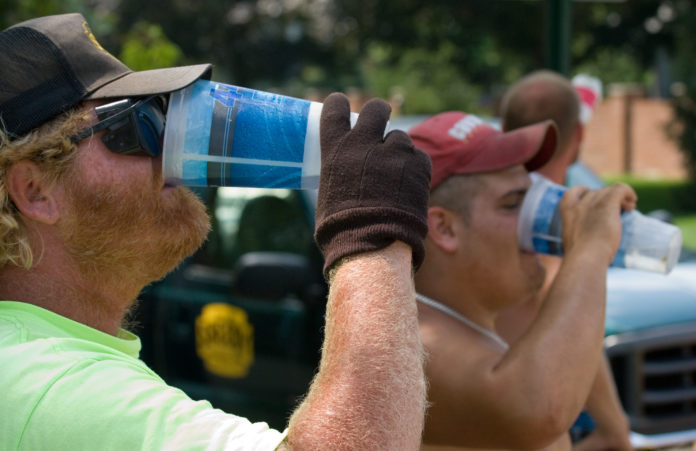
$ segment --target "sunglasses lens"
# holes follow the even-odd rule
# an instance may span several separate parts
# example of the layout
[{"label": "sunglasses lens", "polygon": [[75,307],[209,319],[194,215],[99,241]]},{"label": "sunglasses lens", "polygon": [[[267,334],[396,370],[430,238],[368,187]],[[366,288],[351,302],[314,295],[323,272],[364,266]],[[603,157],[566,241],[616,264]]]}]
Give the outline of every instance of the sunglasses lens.
[{"label": "sunglasses lens", "polygon": [[157,157],[161,152],[165,120],[160,101],[155,97],[137,106],[134,111],[108,127],[101,139],[104,144],[113,152],[128,155],[135,155]]},{"label": "sunglasses lens", "polygon": [[132,122],[129,115],[108,128],[102,136],[102,142],[113,152],[123,154],[129,154],[138,149],[138,140],[135,128],[132,126]]},{"label": "sunglasses lens", "polygon": [[150,101],[136,111],[135,115],[137,123],[137,128],[140,140],[140,144],[145,152],[151,156],[155,157],[161,153],[165,121],[165,117],[159,104],[155,98]]}]

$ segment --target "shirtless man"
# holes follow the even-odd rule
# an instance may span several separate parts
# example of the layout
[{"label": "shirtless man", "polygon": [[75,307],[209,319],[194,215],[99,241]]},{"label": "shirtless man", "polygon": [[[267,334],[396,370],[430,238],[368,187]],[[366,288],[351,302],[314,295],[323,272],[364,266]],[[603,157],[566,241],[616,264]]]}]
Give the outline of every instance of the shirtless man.
[{"label": "shirtless man", "polygon": [[568,430],[582,408],[600,363],[604,325],[605,273],[620,241],[620,210],[635,208],[635,193],[624,184],[593,191],[580,187],[570,189],[561,202],[565,259],[537,317],[524,336],[510,346],[495,331],[496,316],[505,308],[535,295],[545,281],[545,272],[535,254],[519,250],[517,235],[518,213],[530,181],[528,172],[545,164],[556,149],[556,128],[550,120],[508,133],[499,132],[472,115],[450,111],[430,118],[409,131],[415,145],[430,155],[433,165],[425,262],[416,275],[421,336],[429,357],[426,367],[431,405],[426,416],[423,449],[455,449],[478,448],[501,449],[570,449]]}]

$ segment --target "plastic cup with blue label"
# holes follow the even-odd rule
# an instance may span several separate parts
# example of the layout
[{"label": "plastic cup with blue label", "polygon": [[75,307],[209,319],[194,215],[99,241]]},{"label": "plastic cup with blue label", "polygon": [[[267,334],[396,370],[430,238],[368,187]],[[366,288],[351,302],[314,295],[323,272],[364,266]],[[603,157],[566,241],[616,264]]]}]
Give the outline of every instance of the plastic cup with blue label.
[{"label": "plastic cup with blue label", "polygon": [[[163,148],[163,173],[167,183],[191,186],[225,186],[306,189],[317,189],[320,168],[319,120],[322,108],[321,103],[199,79],[187,88],[174,92],[170,96]],[[357,114],[351,113],[352,125],[357,119]]]},{"label": "plastic cup with blue label", "polygon": [[[618,250],[610,266],[652,271],[667,274],[675,265],[681,252],[682,236],[681,230],[675,226],[632,210],[621,213],[622,227],[622,235]],[[532,183],[522,204],[518,225],[518,235],[520,248],[528,251],[561,256],[563,253],[560,211],[558,207],[566,188],[552,182],[539,174],[531,173]]]}]

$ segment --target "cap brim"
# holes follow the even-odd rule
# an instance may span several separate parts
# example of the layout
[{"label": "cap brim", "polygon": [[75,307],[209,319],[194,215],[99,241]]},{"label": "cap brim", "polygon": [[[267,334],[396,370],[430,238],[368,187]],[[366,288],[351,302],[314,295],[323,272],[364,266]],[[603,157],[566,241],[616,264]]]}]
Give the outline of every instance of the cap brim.
[{"label": "cap brim", "polygon": [[98,88],[86,97],[86,99],[96,99],[126,97],[133,97],[167,93],[184,88],[200,78],[209,78],[213,67],[209,64],[195,65],[158,69],[136,72],[131,72]]},{"label": "cap brim", "polygon": [[[528,131],[531,151],[530,150],[531,158],[525,161],[525,166],[528,171],[534,171],[542,167],[553,157],[556,152],[558,143],[558,131],[555,123],[551,119],[547,121],[527,127],[533,129]],[[519,130],[523,132],[524,128]]]},{"label": "cap brim", "polygon": [[548,120],[543,122],[494,135],[480,144],[482,148],[468,164],[466,172],[473,173],[500,170],[517,165],[523,164],[530,173],[544,165],[551,159],[556,149],[557,141],[557,130],[553,121]]}]

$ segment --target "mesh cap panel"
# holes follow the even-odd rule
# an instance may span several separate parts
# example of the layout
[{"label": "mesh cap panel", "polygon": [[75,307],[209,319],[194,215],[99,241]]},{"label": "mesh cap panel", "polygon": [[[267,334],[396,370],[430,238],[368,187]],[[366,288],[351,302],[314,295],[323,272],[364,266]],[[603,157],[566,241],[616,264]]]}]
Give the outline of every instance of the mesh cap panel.
[{"label": "mesh cap panel", "polygon": [[[42,34],[30,28],[20,27],[7,30],[0,34],[0,48],[7,50],[0,52],[0,67],[12,69],[3,73],[0,83],[0,112],[6,130],[13,135],[20,136],[34,128],[36,124],[40,124],[80,102],[85,93],[83,88],[59,49]],[[24,52],[28,47],[33,49],[32,53]],[[32,74],[31,78],[25,75]]]}]

